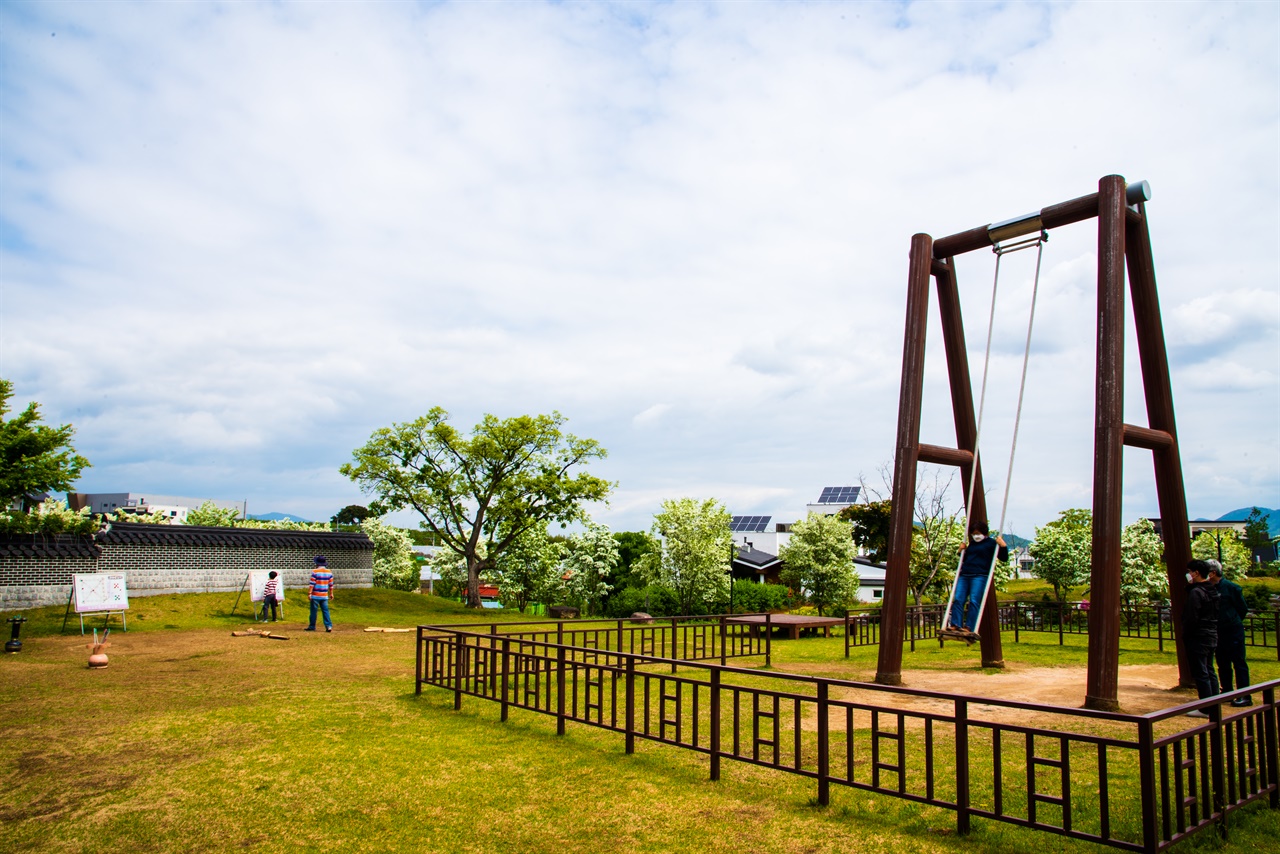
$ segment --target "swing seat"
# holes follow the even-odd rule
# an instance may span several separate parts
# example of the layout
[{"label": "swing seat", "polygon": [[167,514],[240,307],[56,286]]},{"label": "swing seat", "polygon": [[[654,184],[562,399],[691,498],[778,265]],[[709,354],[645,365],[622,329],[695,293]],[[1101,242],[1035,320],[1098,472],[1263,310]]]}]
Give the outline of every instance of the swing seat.
[{"label": "swing seat", "polygon": [[939,635],[944,638],[956,640],[962,640],[971,645],[976,641],[980,640],[980,636],[977,633],[958,628],[950,627],[940,630]]}]

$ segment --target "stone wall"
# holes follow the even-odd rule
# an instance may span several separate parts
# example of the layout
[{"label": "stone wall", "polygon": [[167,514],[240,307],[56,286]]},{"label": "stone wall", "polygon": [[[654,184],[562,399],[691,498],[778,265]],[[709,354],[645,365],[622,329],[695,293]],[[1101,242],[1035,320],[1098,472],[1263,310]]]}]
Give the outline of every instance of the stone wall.
[{"label": "stone wall", "polygon": [[286,594],[306,587],[316,554],[324,554],[339,588],[372,587],[372,542],[362,533],[294,531],[116,523],[93,537],[26,535],[0,537],[0,612],[67,602],[74,573],[126,573],[128,596],[240,590],[249,571],[277,570],[284,581]]}]

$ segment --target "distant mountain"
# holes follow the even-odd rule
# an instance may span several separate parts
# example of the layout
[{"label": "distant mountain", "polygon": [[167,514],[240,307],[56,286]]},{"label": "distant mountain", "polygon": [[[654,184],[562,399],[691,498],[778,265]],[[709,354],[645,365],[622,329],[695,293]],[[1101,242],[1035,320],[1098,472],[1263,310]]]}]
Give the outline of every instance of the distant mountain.
[{"label": "distant mountain", "polygon": [[[1263,513],[1268,525],[1269,532],[1272,537],[1280,535],[1280,509],[1270,509],[1263,507],[1257,508]],[[1216,521],[1231,520],[1246,520],[1254,508],[1250,506],[1231,511],[1222,516]]]},{"label": "distant mountain", "polygon": [[247,518],[252,520],[263,521],[275,521],[290,520],[296,522],[308,523],[311,521],[294,514],[288,514],[276,512],[262,514],[249,514]]},{"label": "distant mountain", "polygon": [[1010,548],[1013,549],[1023,548],[1029,546],[1032,541],[1014,534],[1004,534],[1003,537]]}]

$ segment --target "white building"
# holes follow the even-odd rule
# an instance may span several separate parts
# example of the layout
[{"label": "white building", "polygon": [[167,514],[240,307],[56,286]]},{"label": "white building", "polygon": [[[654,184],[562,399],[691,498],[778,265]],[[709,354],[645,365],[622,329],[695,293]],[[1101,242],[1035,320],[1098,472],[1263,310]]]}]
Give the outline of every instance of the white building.
[{"label": "white building", "polygon": [[187,513],[209,502],[221,509],[237,510],[241,519],[247,518],[247,501],[227,501],[223,500],[172,496],[149,493],[68,493],[68,506],[75,511],[87,506],[92,514],[141,513],[161,513],[180,523],[185,522]]}]

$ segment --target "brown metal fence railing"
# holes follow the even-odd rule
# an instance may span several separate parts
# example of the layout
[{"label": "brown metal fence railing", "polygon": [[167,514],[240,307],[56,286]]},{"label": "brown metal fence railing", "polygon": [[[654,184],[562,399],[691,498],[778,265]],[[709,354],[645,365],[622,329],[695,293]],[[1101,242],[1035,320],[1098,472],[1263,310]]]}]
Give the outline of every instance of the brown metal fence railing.
[{"label": "brown metal fence railing", "polygon": [[[1130,715],[1007,701],[760,670],[617,650],[534,639],[532,630],[490,633],[489,626],[420,626],[417,633],[416,693],[429,685],[454,692],[455,709],[467,695],[498,703],[505,722],[512,707],[555,717],[559,734],[569,721],[622,733],[628,754],[641,739],[706,754],[711,778],[718,779],[724,759],[814,779],[820,804],[828,804],[832,784],[953,810],[959,832],[967,833],[975,816],[1126,850],[1156,852],[1214,825],[1224,831],[1231,811],[1263,798],[1280,809],[1276,690],[1280,679],[1149,715]],[[1249,694],[1256,705],[1226,716],[1220,703]],[[1210,719],[1196,725],[1183,715],[1193,709],[1205,709]],[[660,631],[678,635],[684,626],[663,621]],[[647,638],[650,643],[683,646],[682,640]],[[589,635],[561,630],[578,641]]]}]

